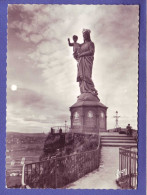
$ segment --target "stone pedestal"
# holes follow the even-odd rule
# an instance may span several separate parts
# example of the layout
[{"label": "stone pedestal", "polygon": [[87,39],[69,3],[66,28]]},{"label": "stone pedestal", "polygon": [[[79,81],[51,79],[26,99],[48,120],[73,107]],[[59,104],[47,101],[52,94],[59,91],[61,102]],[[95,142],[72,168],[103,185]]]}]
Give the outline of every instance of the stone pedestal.
[{"label": "stone pedestal", "polygon": [[90,133],[98,133],[101,131],[107,131],[107,107],[101,103],[99,99],[95,96],[90,93],[84,93],[79,96],[77,102],[73,105],[70,107],[71,117],[71,129],[73,132]]}]

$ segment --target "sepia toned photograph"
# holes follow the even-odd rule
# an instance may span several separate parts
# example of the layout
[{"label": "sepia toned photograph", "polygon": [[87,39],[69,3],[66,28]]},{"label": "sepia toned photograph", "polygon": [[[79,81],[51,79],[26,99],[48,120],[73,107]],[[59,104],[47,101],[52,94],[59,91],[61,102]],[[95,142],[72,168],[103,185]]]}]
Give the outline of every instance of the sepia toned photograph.
[{"label": "sepia toned photograph", "polygon": [[139,5],[83,5],[29,4],[10,4],[8,8],[7,41],[7,83],[6,160],[6,188],[41,189],[118,189],[122,190],[127,189],[137,190],[138,176],[138,74],[139,66],[138,62],[139,48]]}]

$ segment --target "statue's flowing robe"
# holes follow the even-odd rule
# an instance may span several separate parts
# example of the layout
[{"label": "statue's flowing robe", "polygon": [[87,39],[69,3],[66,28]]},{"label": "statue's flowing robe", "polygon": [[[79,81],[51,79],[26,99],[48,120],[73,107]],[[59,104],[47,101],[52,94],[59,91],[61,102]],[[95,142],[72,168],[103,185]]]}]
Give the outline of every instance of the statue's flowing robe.
[{"label": "statue's flowing robe", "polygon": [[94,53],[95,49],[94,47],[94,43],[90,41],[91,42],[86,42],[82,44],[80,49],[80,53],[85,53],[85,56],[80,57],[78,61],[78,69],[77,78],[77,82],[79,82],[80,90],[81,94],[84,93],[92,93],[93,95],[97,95],[97,91],[94,86],[94,84],[91,78],[92,76],[92,72],[94,57]]}]

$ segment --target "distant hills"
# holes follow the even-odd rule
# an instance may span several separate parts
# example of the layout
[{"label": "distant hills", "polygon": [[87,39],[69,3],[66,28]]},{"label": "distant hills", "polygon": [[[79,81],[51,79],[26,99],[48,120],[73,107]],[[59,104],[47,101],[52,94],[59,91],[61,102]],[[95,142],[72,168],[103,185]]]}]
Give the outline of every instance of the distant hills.
[{"label": "distant hills", "polygon": [[49,133],[28,133],[14,132],[6,132],[6,135],[14,135],[12,136],[16,135],[20,136],[19,135],[23,136],[21,135],[28,136],[41,136],[39,135],[44,136],[45,136]]}]

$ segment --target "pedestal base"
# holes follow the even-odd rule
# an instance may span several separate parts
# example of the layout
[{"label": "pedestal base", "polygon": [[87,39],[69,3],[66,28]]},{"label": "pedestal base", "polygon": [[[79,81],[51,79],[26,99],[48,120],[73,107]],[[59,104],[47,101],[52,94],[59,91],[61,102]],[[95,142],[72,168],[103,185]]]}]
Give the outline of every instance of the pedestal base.
[{"label": "pedestal base", "polygon": [[77,102],[73,105],[70,107],[71,117],[71,128],[73,132],[90,133],[97,133],[100,131],[107,131],[107,117],[106,113],[107,111],[107,107],[101,103],[98,97],[93,95],[90,93],[84,93],[79,96]]}]

